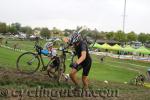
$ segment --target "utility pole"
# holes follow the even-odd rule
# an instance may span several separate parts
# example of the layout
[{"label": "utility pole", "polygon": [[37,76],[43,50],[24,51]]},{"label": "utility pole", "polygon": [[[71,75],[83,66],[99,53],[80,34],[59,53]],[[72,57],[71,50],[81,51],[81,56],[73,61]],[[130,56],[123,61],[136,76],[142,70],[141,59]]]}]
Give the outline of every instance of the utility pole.
[{"label": "utility pole", "polygon": [[123,21],[123,32],[125,32],[125,22],[126,18],[125,20],[126,16],[126,0],[125,0],[124,4],[124,8]]}]

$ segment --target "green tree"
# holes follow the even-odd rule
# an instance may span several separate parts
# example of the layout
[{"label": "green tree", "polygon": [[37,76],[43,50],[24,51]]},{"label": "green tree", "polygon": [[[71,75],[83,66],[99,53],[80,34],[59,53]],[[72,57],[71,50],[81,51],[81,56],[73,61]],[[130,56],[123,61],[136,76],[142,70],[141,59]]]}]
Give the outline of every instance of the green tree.
[{"label": "green tree", "polygon": [[51,30],[53,34],[58,34],[62,33],[61,30],[60,30],[55,27],[54,26],[52,30]]},{"label": "green tree", "polygon": [[147,41],[149,41],[150,43],[150,34],[148,32],[147,34]]},{"label": "green tree", "polygon": [[33,33],[32,28],[28,26],[24,26],[26,27],[21,27],[20,31],[27,34],[28,35],[34,34]]},{"label": "green tree", "polygon": [[143,43],[144,43],[149,40],[147,39],[150,38],[146,36],[148,35],[144,33],[140,33],[138,36],[138,41],[142,42]]},{"label": "green tree", "polygon": [[47,28],[42,28],[40,34],[42,37],[49,38],[50,36],[50,30]]},{"label": "green tree", "polygon": [[121,31],[117,31],[115,34],[114,40],[115,39],[117,41],[122,42],[126,42],[127,38],[126,39],[126,34],[125,33]]},{"label": "green tree", "polygon": [[16,31],[20,31],[21,27],[21,24],[16,22],[17,23],[13,23],[10,25],[14,27],[18,30]]},{"label": "green tree", "polygon": [[109,40],[114,40],[115,33],[112,31],[113,32],[109,32],[106,34],[106,38]]},{"label": "green tree", "polygon": [[7,27],[6,23],[4,23],[0,22],[0,33],[4,33],[3,34],[7,32]]},{"label": "green tree", "polygon": [[64,36],[68,36],[73,33],[73,30],[69,29],[65,29],[64,32]]},{"label": "green tree", "polygon": [[36,27],[32,30],[36,30],[41,31],[41,28],[40,27]]},{"label": "green tree", "polygon": [[8,28],[8,32],[12,33],[13,34],[17,33],[17,30],[15,26],[11,25],[9,25]]},{"label": "green tree", "polygon": [[91,37],[96,38],[97,38],[97,37],[99,33],[99,32],[95,27],[95,29],[91,31]]},{"label": "green tree", "polygon": [[103,31],[99,32],[99,34],[97,36],[98,39],[101,39],[106,40],[106,35],[107,33]]},{"label": "green tree", "polygon": [[135,41],[137,40],[137,36],[133,31],[127,34],[127,40],[128,42]]}]

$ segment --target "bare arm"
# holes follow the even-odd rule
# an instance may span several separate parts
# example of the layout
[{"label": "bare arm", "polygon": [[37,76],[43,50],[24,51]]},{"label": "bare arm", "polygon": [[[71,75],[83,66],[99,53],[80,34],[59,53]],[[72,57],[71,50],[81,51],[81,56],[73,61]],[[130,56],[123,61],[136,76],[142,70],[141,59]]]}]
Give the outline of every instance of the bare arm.
[{"label": "bare arm", "polygon": [[87,52],[86,51],[82,51],[81,53],[81,57],[76,61],[77,64],[81,64],[85,59],[86,58],[86,54]]},{"label": "bare arm", "polygon": [[69,42],[69,38],[68,37],[64,37],[63,40],[66,44],[67,43]]}]

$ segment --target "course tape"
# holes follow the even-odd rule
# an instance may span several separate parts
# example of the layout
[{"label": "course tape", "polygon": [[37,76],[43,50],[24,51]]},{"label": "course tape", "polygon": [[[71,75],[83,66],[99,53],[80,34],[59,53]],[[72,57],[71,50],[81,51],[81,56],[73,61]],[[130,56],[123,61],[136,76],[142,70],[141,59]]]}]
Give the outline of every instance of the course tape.
[{"label": "course tape", "polygon": [[3,45],[0,46],[0,47],[7,48],[5,49],[13,50],[19,52],[23,52],[21,53],[26,52],[28,51],[24,50],[15,48],[17,49],[15,49],[11,47]]}]

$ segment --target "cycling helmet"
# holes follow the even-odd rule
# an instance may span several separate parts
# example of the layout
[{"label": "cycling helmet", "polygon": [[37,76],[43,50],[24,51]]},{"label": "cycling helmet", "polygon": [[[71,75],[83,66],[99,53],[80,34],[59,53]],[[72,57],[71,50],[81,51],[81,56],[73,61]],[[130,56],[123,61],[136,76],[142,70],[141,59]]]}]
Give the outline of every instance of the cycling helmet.
[{"label": "cycling helmet", "polygon": [[53,46],[53,43],[51,42],[47,42],[45,47],[46,47],[47,50],[48,48]]},{"label": "cycling helmet", "polygon": [[72,34],[70,38],[70,45],[72,45],[80,41],[81,39],[81,35],[77,32],[76,32]]}]

